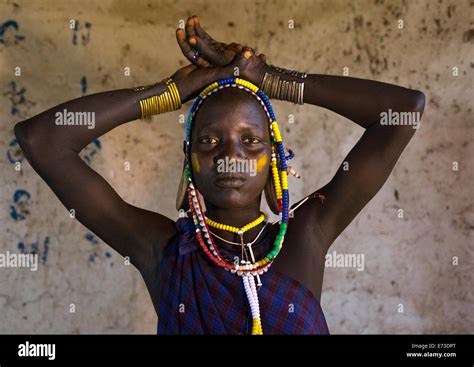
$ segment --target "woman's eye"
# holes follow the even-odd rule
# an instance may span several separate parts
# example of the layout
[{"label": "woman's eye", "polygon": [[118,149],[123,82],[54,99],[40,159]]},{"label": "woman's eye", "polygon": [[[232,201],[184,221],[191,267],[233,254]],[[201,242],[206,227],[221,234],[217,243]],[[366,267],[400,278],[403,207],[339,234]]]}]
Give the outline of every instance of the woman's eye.
[{"label": "woman's eye", "polygon": [[252,144],[256,144],[260,143],[261,140],[259,138],[255,137],[249,137],[251,138],[246,138],[244,139],[244,143]]},{"label": "woman's eye", "polygon": [[211,137],[201,138],[201,143],[208,144],[215,144],[219,141],[215,138]]}]

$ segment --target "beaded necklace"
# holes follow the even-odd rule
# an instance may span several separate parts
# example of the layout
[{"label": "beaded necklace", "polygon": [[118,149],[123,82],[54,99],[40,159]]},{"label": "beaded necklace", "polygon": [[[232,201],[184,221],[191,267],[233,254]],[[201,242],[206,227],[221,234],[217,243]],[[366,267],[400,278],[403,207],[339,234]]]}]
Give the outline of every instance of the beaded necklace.
[{"label": "beaded necklace", "polygon": [[[241,248],[242,253],[241,254],[242,264],[246,264],[250,262],[247,254],[246,248],[248,248],[250,256],[252,263],[255,263],[255,257],[252,248],[252,244],[255,242],[262,232],[266,225],[262,229],[253,241],[249,243],[244,243],[243,234],[252,228],[253,228],[265,220],[265,215],[262,213],[258,218],[251,222],[240,228],[232,226],[219,223],[210,219],[211,218],[206,217],[206,223],[210,226],[214,228],[227,231],[233,233],[237,233],[240,238],[240,243],[238,244]],[[228,241],[218,236],[210,231],[212,235],[228,243],[235,244],[234,242]],[[262,285],[259,274],[257,274],[257,285],[260,286]]]},{"label": "beaded necklace", "polygon": [[[185,181],[189,205],[195,226],[196,237],[201,248],[211,261],[220,267],[242,277],[244,287],[249,303],[253,320],[252,325],[252,335],[263,334],[258,297],[254,276],[259,276],[268,270],[275,258],[281,250],[286,232],[289,218],[289,198],[286,160],[295,155],[291,153],[289,157],[285,156],[285,151],[278,125],[269,99],[265,93],[252,83],[243,79],[233,77],[218,80],[205,88],[194,101],[187,118],[186,125],[186,143],[185,164],[183,173]],[[212,237],[208,226],[226,230],[239,234],[243,246],[243,232],[261,223],[265,219],[262,215],[254,221],[241,228],[231,226],[215,222],[205,216],[199,198],[197,190],[193,184],[190,155],[191,127],[196,113],[206,98],[224,88],[236,87],[253,95],[261,104],[268,118],[271,136],[271,170],[279,211],[279,231],[275,239],[273,248],[264,258],[256,261],[251,251],[251,260],[242,258],[240,264],[230,262],[221,255]],[[257,282],[261,284],[259,277]]]},{"label": "beaded necklace", "polygon": [[217,228],[215,229],[225,230],[230,232],[240,234],[238,235],[242,237],[243,234],[247,231],[253,228],[262,222],[265,218],[264,214],[262,213],[258,218],[251,222],[240,228],[229,225],[222,224],[215,221],[207,217],[206,218],[206,223],[212,227]]}]

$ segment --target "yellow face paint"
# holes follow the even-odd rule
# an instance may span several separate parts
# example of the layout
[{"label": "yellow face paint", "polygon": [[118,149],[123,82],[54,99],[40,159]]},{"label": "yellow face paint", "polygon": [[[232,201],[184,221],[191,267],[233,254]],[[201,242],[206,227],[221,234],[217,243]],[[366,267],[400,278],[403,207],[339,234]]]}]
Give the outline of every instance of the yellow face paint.
[{"label": "yellow face paint", "polygon": [[199,173],[201,168],[200,169],[200,164],[196,153],[192,153],[191,155],[191,159],[192,167],[194,172]]},{"label": "yellow face paint", "polygon": [[266,166],[267,160],[267,155],[263,154],[257,161],[257,172],[261,172],[264,168]]}]

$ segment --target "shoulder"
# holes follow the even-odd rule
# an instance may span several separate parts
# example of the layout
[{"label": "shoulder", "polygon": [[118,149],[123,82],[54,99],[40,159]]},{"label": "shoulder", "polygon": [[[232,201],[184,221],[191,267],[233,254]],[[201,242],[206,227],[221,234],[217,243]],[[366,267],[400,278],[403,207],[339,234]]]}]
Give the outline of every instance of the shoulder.
[{"label": "shoulder", "polygon": [[194,249],[196,242],[195,230],[195,226],[192,218],[188,217],[179,217],[173,224],[173,229],[170,234],[171,235],[165,237],[165,240],[159,243],[159,251],[162,256],[168,256],[181,254],[190,252]]}]

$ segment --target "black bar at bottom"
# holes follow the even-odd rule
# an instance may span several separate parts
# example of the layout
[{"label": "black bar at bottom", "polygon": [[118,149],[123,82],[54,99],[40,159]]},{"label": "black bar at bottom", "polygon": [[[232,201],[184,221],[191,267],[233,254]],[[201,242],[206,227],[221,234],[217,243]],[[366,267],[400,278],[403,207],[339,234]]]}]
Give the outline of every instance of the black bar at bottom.
[{"label": "black bar at bottom", "polygon": [[[303,351],[305,356],[314,356],[316,364],[322,364],[325,359],[334,363],[348,363],[358,365],[367,362],[402,362],[403,366],[420,365],[441,366],[474,365],[474,335],[342,335],[320,336],[167,336],[141,335],[0,335],[0,367],[16,366],[59,365],[63,366],[80,363],[94,364],[100,361],[107,362],[107,367],[112,364],[138,366],[149,364],[159,365],[165,363],[159,355],[166,354],[166,360],[179,362],[184,357],[191,354],[196,358],[203,358],[199,363],[215,360],[224,362],[255,363],[261,364],[270,356],[291,352],[296,359]],[[248,359],[249,352],[256,352],[260,359]],[[219,355],[223,352],[228,356],[223,359]]]}]

